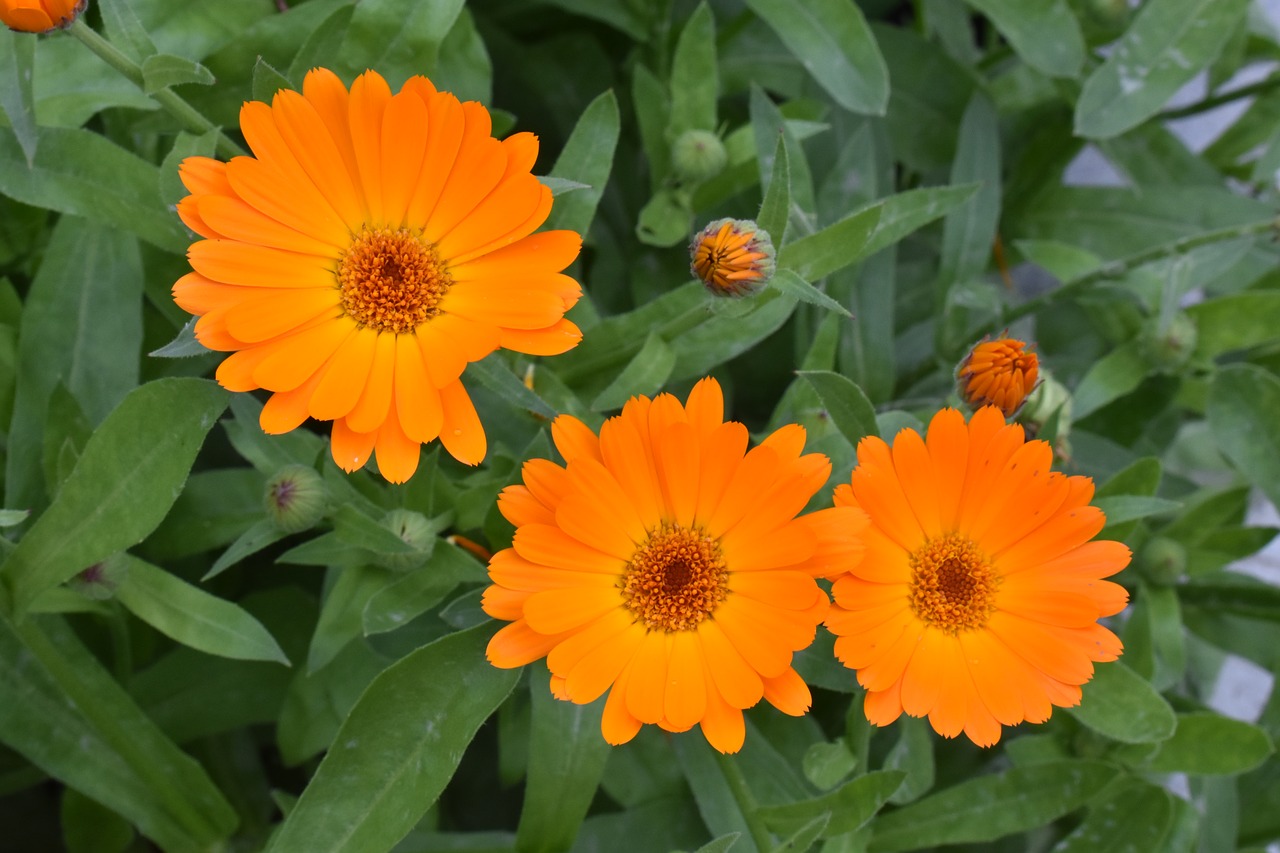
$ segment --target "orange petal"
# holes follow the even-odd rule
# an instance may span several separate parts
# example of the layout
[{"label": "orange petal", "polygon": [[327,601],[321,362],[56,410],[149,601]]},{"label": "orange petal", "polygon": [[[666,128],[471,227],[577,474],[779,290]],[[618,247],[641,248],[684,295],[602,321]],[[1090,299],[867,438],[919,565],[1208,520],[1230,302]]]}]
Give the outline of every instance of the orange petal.
[{"label": "orange petal", "polygon": [[729,754],[736,753],[741,749],[745,739],[745,724],[742,711],[732,706],[722,697],[710,678],[706,678],[707,692],[706,709],[701,721],[701,730],[712,747],[722,753]]},{"label": "orange petal", "polygon": [[598,437],[583,422],[570,415],[560,415],[552,423],[552,438],[558,451],[568,463],[580,458],[587,458],[602,461]]},{"label": "orange petal", "polygon": [[792,716],[803,716],[812,705],[812,697],[808,687],[804,681],[794,669],[788,667],[781,675],[764,680],[764,698],[782,712]]},{"label": "orange petal", "polygon": [[357,432],[377,432],[386,420],[392,404],[396,354],[396,335],[381,332],[375,337],[373,360],[361,394],[355,405],[346,415],[347,425]]},{"label": "orange petal", "polygon": [[394,387],[395,408],[401,425],[407,436],[420,443],[430,442],[438,436],[443,424],[443,406],[438,389],[430,383],[415,335],[398,335],[396,339],[396,357]]},{"label": "orange petal", "polygon": [[332,291],[336,287],[335,261],[330,258],[298,253],[230,240],[202,240],[191,245],[188,251],[189,261],[195,270],[210,280],[244,286],[275,288],[327,288]]},{"label": "orange petal", "polygon": [[536,524],[520,526],[513,539],[513,547],[525,559],[544,565],[587,572],[601,572],[613,575],[620,575],[624,566],[623,562],[588,546],[570,536],[558,527]]},{"label": "orange petal", "polygon": [[569,266],[579,254],[582,242],[581,236],[574,231],[559,230],[536,233],[503,247],[450,267],[450,274],[455,282],[486,280],[504,281],[516,279],[532,270],[543,272],[558,272]]},{"label": "orange petal", "polygon": [[525,665],[545,656],[559,641],[559,637],[549,637],[532,631],[522,619],[509,624],[496,633],[490,641],[486,650],[486,658],[496,667],[508,669]]},{"label": "orange petal", "polygon": [[544,590],[533,593],[525,603],[525,619],[533,629],[544,634],[560,633],[572,630],[592,621],[610,610],[620,608],[622,603],[620,592],[615,586],[585,585],[583,586]]},{"label": "orange petal", "polygon": [[440,389],[443,418],[440,435],[440,439],[446,450],[458,461],[468,465],[477,465],[483,460],[487,450],[486,436],[476,411],[465,389],[459,380]]},{"label": "orange petal", "polygon": [[759,674],[749,665],[714,619],[703,620],[696,630],[702,647],[702,653],[715,686],[728,704],[739,709],[752,707],[762,698],[764,687]]},{"label": "orange petal", "polygon": [[683,731],[691,728],[702,719],[706,710],[708,686],[703,658],[697,635],[689,631],[679,631],[671,635],[670,652],[667,675],[664,708],[666,720],[674,730]]},{"label": "orange petal", "polygon": [[385,479],[392,483],[406,482],[416,470],[421,457],[421,444],[407,436],[401,426],[398,418],[388,417],[379,429],[375,447],[376,459],[379,471]]},{"label": "orange petal", "polygon": [[[299,164],[340,217],[355,230],[355,225],[367,221],[368,214],[355,182],[358,173],[346,120],[346,103],[349,95],[336,78],[322,78],[309,74],[304,86],[305,95],[286,89],[277,92],[272,102],[272,117],[281,136],[289,146]],[[317,96],[317,83],[321,89],[332,86],[335,81],[342,93],[329,98]],[[317,101],[333,114],[333,121],[341,126],[331,128],[322,116]]]},{"label": "orange petal", "polygon": [[531,355],[546,356],[559,355],[577,346],[582,338],[582,332],[575,324],[564,318],[544,329],[531,330],[502,328],[498,331],[501,348]]},{"label": "orange petal", "polygon": [[337,465],[349,473],[362,468],[367,462],[374,449],[375,440],[377,436],[375,432],[357,433],[348,426],[345,419],[340,418],[334,421],[331,433],[331,455]]},{"label": "orange petal", "polygon": [[381,136],[384,113],[392,96],[386,81],[375,72],[367,71],[353,81],[348,102],[348,123],[359,176],[359,184],[364,196],[370,223],[384,226],[389,225],[384,204],[380,156],[382,149]]},{"label": "orange petal", "polygon": [[650,631],[645,634],[636,651],[627,670],[627,693],[625,698],[628,711],[641,722],[657,724],[664,716],[667,676],[669,635],[662,632]]},{"label": "orange petal", "polygon": [[390,228],[418,227],[419,223],[406,221],[406,213],[418,182],[426,149],[429,127],[428,109],[420,97],[403,91],[391,97],[382,116],[381,139],[381,192],[385,221]]},{"label": "orange petal", "polygon": [[309,404],[309,415],[319,420],[333,420],[342,418],[354,408],[364,390],[372,368],[378,334],[370,329],[358,329],[346,339],[325,367],[323,376]]},{"label": "orange petal", "polygon": [[696,511],[699,491],[698,477],[700,470],[698,435],[696,429],[688,423],[674,423],[662,433],[653,435],[656,467],[665,505],[669,513],[669,518],[682,527],[688,528],[693,525]]}]

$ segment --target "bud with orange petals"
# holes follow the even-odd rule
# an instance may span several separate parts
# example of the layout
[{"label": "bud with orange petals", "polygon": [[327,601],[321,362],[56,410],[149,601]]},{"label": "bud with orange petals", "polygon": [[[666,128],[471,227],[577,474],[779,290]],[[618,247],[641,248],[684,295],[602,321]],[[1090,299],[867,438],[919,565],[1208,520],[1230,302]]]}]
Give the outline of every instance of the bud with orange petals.
[{"label": "bud with orange petals", "polygon": [[977,344],[961,362],[956,373],[959,393],[974,409],[986,405],[995,405],[1008,417],[1014,415],[1037,384],[1039,376],[1037,353],[1029,351],[1025,342],[1010,338],[985,340]]},{"label": "bud with orange petals", "polygon": [[694,239],[691,245],[691,270],[713,295],[738,297],[757,293],[767,284],[775,269],[775,252],[770,236],[753,221],[725,218],[710,223]]},{"label": "bud with orange petals", "polygon": [[11,30],[22,32],[43,33],[68,26],[84,11],[87,5],[87,0],[0,0],[0,20]]}]

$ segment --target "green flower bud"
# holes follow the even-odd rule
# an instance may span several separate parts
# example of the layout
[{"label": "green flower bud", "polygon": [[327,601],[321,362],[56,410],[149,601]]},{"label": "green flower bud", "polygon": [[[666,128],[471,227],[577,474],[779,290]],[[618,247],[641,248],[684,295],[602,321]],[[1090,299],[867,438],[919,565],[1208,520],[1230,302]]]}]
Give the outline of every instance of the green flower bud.
[{"label": "green flower bud", "polygon": [[713,177],[721,172],[726,166],[728,159],[726,148],[722,142],[714,133],[704,130],[689,130],[680,135],[672,147],[672,161],[676,175],[681,181],[698,183]]},{"label": "green flower bud", "polygon": [[1198,330],[1194,321],[1182,311],[1174,314],[1163,330],[1157,320],[1153,320],[1142,332],[1141,341],[1142,350],[1149,363],[1158,370],[1166,372],[1174,372],[1186,364],[1196,349]]},{"label": "green flower bud", "polygon": [[[395,509],[385,516],[382,523],[408,545],[421,553],[433,544],[433,540],[438,531],[426,517],[417,512],[405,509]],[[383,561],[388,568],[399,570],[408,570],[420,567],[425,561],[425,554],[401,553],[387,556]]]},{"label": "green flower bud", "polygon": [[275,473],[267,482],[264,494],[264,504],[268,517],[279,529],[289,533],[301,532],[313,526],[323,517],[327,504],[327,488],[321,476],[312,467],[294,464],[286,466]]},{"label": "green flower bud", "polygon": [[1153,583],[1164,586],[1176,584],[1185,574],[1187,562],[1186,548],[1178,541],[1165,537],[1154,537],[1141,549],[1139,561],[1145,576]]}]

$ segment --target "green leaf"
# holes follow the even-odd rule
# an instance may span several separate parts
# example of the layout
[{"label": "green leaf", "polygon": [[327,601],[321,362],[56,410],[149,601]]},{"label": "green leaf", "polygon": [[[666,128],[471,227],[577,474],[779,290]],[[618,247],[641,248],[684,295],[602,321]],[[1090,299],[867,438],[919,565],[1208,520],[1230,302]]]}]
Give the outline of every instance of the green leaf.
[{"label": "green leaf", "polygon": [[688,240],[690,235],[690,223],[692,216],[691,202],[687,191],[672,187],[664,187],[655,192],[638,215],[635,233],[642,244],[663,247],[671,247]]},{"label": "green leaf", "polygon": [[1084,39],[1075,15],[1065,0],[965,0],[968,4],[989,18],[1023,60],[1036,69],[1048,75],[1058,77],[1075,77],[1079,71],[1085,56]]},{"label": "green leaf", "polygon": [[609,178],[620,131],[620,117],[616,97],[610,89],[596,97],[583,112],[550,173],[550,177],[567,180],[586,185],[587,189],[575,192],[556,201],[545,225],[546,229],[567,229],[585,235],[593,221],[598,204]]},{"label": "green leaf", "polygon": [[289,665],[289,661],[273,637],[260,622],[238,605],[212,595],[145,561],[126,555],[127,572],[116,591],[117,598],[136,616],[178,642],[206,653],[234,659],[273,661]]},{"label": "green leaf", "polygon": [[268,104],[272,103],[275,94],[279,91],[292,88],[293,85],[290,80],[259,56],[253,68],[252,85],[253,99]]},{"label": "green leaf", "polygon": [[476,380],[502,398],[513,407],[527,411],[546,419],[554,419],[559,413],[515,375],[500,355],[495,354],[468,365],[467,376]]},{"label": "green leaf", "polygon": [[388,850],[403,837],[435,801],[454,772],[475,732],[512,690],[520,672],[493,668],[484,659],[484,648],[493,629],[486,626],[446,637],[409,654],[382,672],[364,692],[339,731],[333,745],[269,848],[272,853],[320,853],[345,850]]},{"label": "green leaf", "polygon": [[706,375],[711,369],[747,351],[781,327],[792,314],[796,306],[795,298],[775,289],[767,289],[747,302],[750,311],[744,315],[735,312],[736,307],[727,300],[716,300],[721,312],[712,309],[709,319],[689,331],[676,335],[670,344],[677,355],[677,362],[672,374],[673,381]]},{"label": "green leaf", "polygon": [[1210,712],[1196,712],[1178,715],[1176,731],[1143,766],[1144,770],[1157,773],[1172,773],[1176,772],[1210,775],[1236,775],[1256,768],[1274,753],[1274,745],[1266,732],[1257,726]]},{"label": "green leaf", "polygon": [[757,812],[769,827],[778,832],[790,831],[817,816],[828,815],[831,820],[822,833],[823,837],[836,836],[855,831],[872,818],[902,784],[907,774],[899,770],[882,770],[868,773],[850,781],[831,793],[810,800],[760,808]]},{"label": "green leaf", "polygon": [[1162,108],[1172,95],[1213,61],[1231,37],[1235,27],[1250,6],[1249,0],[1149,0],[1140,9],[1132,24],[1112,50],[1105,63],[1093,72],[1086,81],[1076,106],[1075,127],[1077,134],[1091,138],[1107,138],[1116,136],[1146,120]]},{"label": "green leaf", "polygon": [[38,149],[31,164],[10,129],[0,129],[0,192],[21,202],[95,220],[99,223],[123,229],[167,251],[185,252],[190,242],[177,217],[160,204],[155,192],[158,179],[158,168],[120,147],[101,134],[79,129],[41,127],[38,136]]},{"label": "green leaf", "polygon": [[288,68],[287,76],[299,89],[306,75],[314,67],[323,66],[332,57],[338,55],[356,8],[355,4],[343,3],[335,9],[311,32],[298,50]]},{"label": "green leaf", "polygon": [[1269,372],[1253,365],[1242,364],[1225,368],[1217,372],[1210,385],[1207,409],[1207,417],[1217,447],[1249,481],[1262,490],[1274,504],[1280,505],[1280,439],[1274,427],[1280,421],[1280,380]]},{"label": "green leaf", "polygon": [[1074,420],[1081,420],[1104,406],[1135,390],[1146,376],[1148,371],[1148,365],[1138,341],[1129,341],[1113,349],[1093,364],[1074,391],[1072,411]]},{"label": "green leaf", "polygon": [[859,261],[901,240],[912,232],[941,217],[973,195],[978,185],[911,190],[872,202],[841,220],[815,234],[790,242],[779,251],[778,266],[792,269],[803,279],[813,281]]},{"label": "green leaf", "polygon": [[[185,132],[180,132],[175,139],[172,147],[160,167],[158,186],[161,202],[166,205],[175,205],[189,193],[179,176],[179,166],[185,158],[194,156],[213,157],[215,152],[218,133],[217,129],[212,129],[198,136]],[[165,357],[175,357],[164,352],[174,345],[173,343],[152,353],[153,356],[159,354]],[[194,325],[194,319],[187,323],[183,331],[189,331]],[[186,354],[201,354],[209,351],[201,346],[198,351]],[[194,341],[194,333],[190,337]]]},{"label": "green leaf", "polygon": [[281,468],[291,464],[314,465],[325,443],[317,434],[305,430],[295,430],[282,435],[267,435],[258,424],[263,405],[249,394],[237,394],[232,396],[230,406],[235,416],[232,421],[224,421],[223,426],[231,443],[239,454],[252,464],[260,473],[271,476]]},{"label": "green leaf", "polygon": [[1,569],[13,587],[16,611],[20,613],[44,590],[70,578],[83,569],[139,542],[159,524],[180,492],[206,434],[227,404],[227,393],[210,381],[186,378],[157,380],[135,390],[113,411],[91,437],[77,465],[49,508],[42,514]]},{"label": "green leaf", "polygon": [[18,525],[24,522],[30,514],[30,510],[22,510],[0,509],[0,527],[9,527]]},{"label": "green leaf", "polygon": [[169,54],[152,54],[142,63],[143,89],[147,94],[153,94],[171,86],[194,83],[202,85],[212,85],[215,81],[211,72],[201,64],[186,58]]},{"label": "green leaf", "polygon": [[977,93],[971,99],[962,119],[955,160],[952,165],[950,180],[955,185],[977,182],[980,186],[970,199],[947,214],[944,220],[939,275],[940,282],[947,288],[954,282],[977,277],[985,270],[991,255],[1001,209],[1001,157],[999,123],[995,107],[985,95]]},{"label": "green leaf", "polygon": [[278,528],[271,521],[263,519],[257,522],[245,531],[221,554],[201,580],[207,581],[249,556],[285,538],[289,533]]},{"label": "green leaf", "polygon": [[[761,187],[772,186],[776,161],[775,154],[780,142],[786,151],[786,168],[788,209],[783,212],[789,216],[793,207],[811,214],[816,207],[811,170],[798,137],[779,109],[760,86],[753,84],[750,91],[749,108],[760,182]],[[775,239],[775,247],[781,248],[781,240]]]},{"label": "green leaf", "polygon": [[201,766],[162,734],[62,620],[55,617],[33,617],[18,627],[0,616],[0,739],[42,770],[128,819],[164,850],[196,852],[218,847],[236,826],[237,816]]},{"label": "green leaf", "polygon": [[1126,853],[1130,851],[1145,851],[1168,850],[1164,843],[1174,821],[1174,797],[1167,791],[1155,785],[1133,780],[1119,790],[1100,800],[1089,812],[1085,820],[1053,848],[1054,853]]},{"label": "green leaf", "polygon": [[486,580],[484,567],[473,557],[462,549],[446,541],[437,543],[427,564],[377,591],[369,598],[362,611],[362,626],[365,635],[387,632],[401,627],[438,604],[461,582]]},{"label": "green leaf", "polygon": [[783,244],[787,228],[791,204],[789,160],[785,133],[779,133],[769,167],[765,169],[766,157],[759,156],[762,184],[767,186],[756,219],[758,226],[769,235],[775,247],[779,247]]},{"label": "green leaf", "polygon": [[[736,756],[717,756],[703,737],[676,737],[673,742],[674,751],[691,790],[704,823],[713,835],[721,836],[731,834],[740,836],[735,849],[747,853],[761,853],[752,839],[751,831],[734,792],[721,769],[736,760]],[[737,770],[738,782],[745,786],[741,771]]]},{"label": "green leaf", "polygon": [[1174,512],[1183,506],[1178,502],[1160,498],[1135,495],[1118,495],[1111,497],[1103,497],[1095,500],[1094,504],[1105,512],[1107,525],[1114,525],[1137,519]]},{"label": "green leaf", "polygon": [[60,821],[67,853],[124,853],[132,844],[135,838],[135,832],[127,820],[90,798],[71,788],[63,790],[60,814]]},{"label": "green leaf", "polygon": [[720,836],[705,844],[698,848],[694,853],[727,853],[741,836],[741,834],[736,832]]},{"label": "green leaf", "polygon": [[354,76],[369,68],[376,68],[387,78],[394,92],[412,74],[434,74],[446,40],[463,10],[464,0],[444,0],[440,2],[422,3],[411,0],[363,0],[358,3],[346,28],[346,38],[337,57],[338,68]]},{"label": "green leaf", "polygon": [[1120,771],[1103,763],[1083,760],[1070,760],[1014,769],[965,781],[878,818],[874,824],[869,851],[900,851],[946,844],[990,842],[1007,835],[1044,825],[1080,807],[1116,778]]},{"label": "green leaf", "polygon": [[810,0],[798,4],[780,0],[748,0],[748,7],[767,22],[787,47],[834,100],[850,112],[879,116],[885,114],[889,97],[889,73],[884,59],[859,6],[851,0]]},{"label": "green leaf", "polygon": [[667,136],[672,143],[683,133],[690,130],[714,131],[717,123],[716,103],[719,85],[716,57],[715,21],[710,6],[703,0],[693,12],[679,36],[671,62],[671,108]]},{"label": "green leaf", "polygon": [[829,813],[823,813],[807,822],[774,848],[772,853],[802,853],[809,850],[816,841],[827,833],[831,818]]},{"label": "green leaf", "polygon": [[632,397],[639,395],[651,396],[661,390],[669,378],[676,363],[676,353],[657,332],[650,331],[640,350],[610,384],[596,396],[591,405],[594,411],[607,411],[620,408]]},{"label": "green leaf", "polygon": [[5,115],[20,147],[27,167],[32,165],[37,149],[38,139],[33,92],[34,64],[36,40],[27,34],[11,31],[6,28],[0,31],[0,109]]},{"label": "green leaf", "polygon": [[1273,341],[1276,329],[1280,327],[1280,292],[1269,291],[1252,291],[1206,300],[1187,308],[1187,315],[1195,321],[1197,328],[1196,353],[1204,357],[1215,358],[1232,351],[1246,349]]},{"label": "green leaf", "polygon": [[138,18],[129,0],[101,0],[96,4],[101,11],[105,31],[111,42],[130,57],[135,63],[141,63],[156,52],[156,48],[145,28]]},{"label": "green leaf", "polygon": [[923,719],[904,717],[899,720],[899,738],[886,757],[884,764],[885,770],[903,770],[906,775],[900,786],[888,800],[895,805],[904,805],[914,801],[933,788],[936,774],[933,739],[930,728]]},{"label": "green leaf", "polygon": [[516,848],[521,853],[549,853],[570,849],[596,792],[612,747],[603,738],[600,727],[604,698],[584,706],[552,697],[549,686],[549,674],[543,665],[531,671],[532,723],[525,795],[517,833]]},{"label": "green leaf", "polygon": [[809,282],[801,278],[794,272],[788,269],[783,269],[778,271],[771,284],[784,293],[794,297],[799,301],[814,305],[847,317],[853,317],[848,309]]},{"label": "green leaf", "polygon": [[830,371],[799,371],[800,375],[814,388],[838,430],[856,448],[863,436],[879,436],[874,408],[860,388],[848,378]]},{"label": "green leaf", "polygon": [[13,419],[9,427],[6,467],[6,500],[12,507],[41,505],[42,453],[49,397],[60,382],[65,384],[93,424],[100,422],[138,383],[138,353],[142,340],[141,283],[144,275],[136,241],[106,227],[71,217],[63,217],[54,228],[51,241],[26,299],[18,345],[19,366]]},{"label": "green leaf", "polygon": [[1096,664],[1093,678],[1082,687],[1082,699],[1080,705],[1066,710],[1078,721],[1114,740],[1126,743],[1152,743],[1167,739],[1174,733],[1176,721],[1172,708],[1149,683],[1121,661]]},{"label": "green leaf", "polygon": [[807,780],[820,790],[829,790],[847,778],[857,768],[857,760],[843,740],[833,742],[821,741],[811,744],[804,754],[802,762],[802,769]]}]

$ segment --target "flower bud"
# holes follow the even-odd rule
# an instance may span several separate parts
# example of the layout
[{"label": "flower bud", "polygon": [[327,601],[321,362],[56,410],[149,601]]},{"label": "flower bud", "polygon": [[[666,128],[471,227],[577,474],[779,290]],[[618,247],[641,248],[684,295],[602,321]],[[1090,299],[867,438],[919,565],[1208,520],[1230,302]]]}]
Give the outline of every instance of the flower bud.
[{"label": "flower bud", "polygon": [[1037,384],[1039,375],[1037,354],[1026,350],[1026,342],[1010,338],[1003,338],[993,341],[985,340],[977,344],[959,364],[956,373],[959,395],[974,409],[990,404],[998,407],[1007,418],[1014,416]]},{"label": "flower bud", "polygon": [[67,582],[68,586],[88,598],[100,601],[112,598],[116,590],[128,575],[128,564],[121,554],[116,554],[81,571]]},{"label": "flower bud", "polygon": [[1146,577],[1153,583],[1163,586],[1175,585],[1186,572],[1187,560],[1186,548],[1180,543],[1168,537],[1158,536],[1147,542],[1140,553],[1139,563]]},{"label": "flower bud", "polygon": [[35,33],[44,33],[69,26],[86,8],[88,0],[0,0],[0,20],[13,31]]},{"label": "flower bud", "polygon": [[1196,348],[1198,332],[1195,322],[1183,312],[1177,311],[1162,328],[1158,320],[1153,320],[1141,333],[1141,347],[1149,363],[1158,370],[1168,372],[1176,371],[1188,362]]},{"label": "flower bud", "polygon": [[[393,510],[385,516],[382,523],[408,545],[420,552],[427,550],[438,531],[427,518],[420,513],[402,508]],[[384,560],[385,565],[390,569],[405,570],[413,569],[422,565],[424,561],[424,554],[404,553],[388,555]]]},{"label": "flower bud", "polygon": [[264,503],[268,516],[277,528],[288,533],[300,532],[311,527],[319,521],[324,514],[327,503],[327,488],[320,475],[312,467],[297,464],[285,466],[275,473],[267,482],[264,495]]},{"label": "flower bud", "polygon": [[715,133],[705,130],[689,130],[680,135],[672,147],[672,163],[677,177],[682,181],[697,183],[713,177],[721,172],[727,164],[728,156],[725,146]]},{"label": "flower bud", "polygon": [[770,236],[753,221],[725,218],[710,223],[694,239],[691,245],[691,271],[701,280],[708,291],[714,295],[739,297],[756,293],[765,287],[772,276],[775,268],[775,252]]}]

